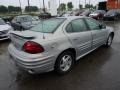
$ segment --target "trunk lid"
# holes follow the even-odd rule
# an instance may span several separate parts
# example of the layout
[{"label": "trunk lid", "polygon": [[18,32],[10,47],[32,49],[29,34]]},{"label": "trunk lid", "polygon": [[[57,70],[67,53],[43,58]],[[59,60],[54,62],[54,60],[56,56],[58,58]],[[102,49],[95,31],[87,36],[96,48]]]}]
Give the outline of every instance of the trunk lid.
[{"label": "trunk lid", "polygon": [[[25,31],[15,31],[11,32],[10,37],[11,41],[15,48],[21,51],[23,46],[25,42],[29,41],[33,41],[37,43],[43,42],[44,41],[51,37],[52,36],[48,34],[44,34],[43,36],[43,33],[37,32],[27,30]],[[47,39],[47,37],[48,37],[48,38]]]}]

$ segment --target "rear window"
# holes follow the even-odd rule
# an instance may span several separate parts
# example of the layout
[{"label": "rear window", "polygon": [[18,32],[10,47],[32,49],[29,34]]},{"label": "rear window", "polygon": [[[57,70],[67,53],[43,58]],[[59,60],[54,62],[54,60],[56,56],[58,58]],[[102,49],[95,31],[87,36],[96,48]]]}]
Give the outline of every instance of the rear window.
[{"label": "rear window", "polygon": [[66,20],[62,18],[52,18],[54,19],[50,19],[43,21],[42,20],[39,24],[29,30],[33,31],[45,33],[52,33]]},{"label": "rear window", "polygon": [[20,22],[28,22],[32,21],[32,17],[30,16],[26,16],[24,17],[20,17]]},{"label": "rear window", "polygon": [[107,15],[110,15],[116,13],[116,11],[115,10],[111,10],[107,12]]}]

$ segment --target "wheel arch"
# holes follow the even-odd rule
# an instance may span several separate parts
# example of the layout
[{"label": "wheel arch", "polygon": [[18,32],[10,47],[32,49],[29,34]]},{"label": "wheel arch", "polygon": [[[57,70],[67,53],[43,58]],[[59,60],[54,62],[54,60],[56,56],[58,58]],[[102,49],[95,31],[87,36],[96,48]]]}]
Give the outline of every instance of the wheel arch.
[{"label": "wheel arch", "polygon": [[74,62],[76,59],[76,52],[75,48],[70,48],[66,49],[59,54],[56,59],[55,63],[56,65],[56,62],[60,55],[65,52],[69,51],[73,53],[74,57]]}]

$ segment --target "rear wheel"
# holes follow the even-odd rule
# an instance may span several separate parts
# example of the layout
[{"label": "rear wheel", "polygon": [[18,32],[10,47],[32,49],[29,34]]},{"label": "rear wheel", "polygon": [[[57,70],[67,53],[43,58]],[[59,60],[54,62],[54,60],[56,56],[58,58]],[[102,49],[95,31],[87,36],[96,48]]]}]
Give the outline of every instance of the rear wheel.
[{"label": "rear wheel", "polygon": [[67,52],[63,52],[57,59],[55,66],[55,70],[57,73],[62,75],[67,73],[71,70],[74,63],[74,58],[75,58],[73,54],[74,53],[69,52],[71,51],[65,51]]},{"label": "rear wheel", "polygon": [[106,46],[109,47],[111,46],[113,40],[113,36],[114,35],[110,34],[106,43]]}]

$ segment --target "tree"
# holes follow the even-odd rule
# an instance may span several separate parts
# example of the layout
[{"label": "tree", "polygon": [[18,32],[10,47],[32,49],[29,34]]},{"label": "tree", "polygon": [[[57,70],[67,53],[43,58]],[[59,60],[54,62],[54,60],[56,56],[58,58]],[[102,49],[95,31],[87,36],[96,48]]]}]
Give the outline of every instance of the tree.
[{"label": "tree", "polygon": [[9,13],[16,12],[21,12],[21,8],[20,7],[8,6],[8,9]]},{"label": "tree", "polygon": [[0,8],[0,13],[7,13],[8,12],[8,8],[5,6],[1,5]]},{"label": "tree", "polygon": [[90,6],[91,5],[87,4],[86,3],[85,8],[90,8]]},{"label": "tree", "polygon": [[67,6],[68,10],[72,11],[71,10],[73,9],[73,5],[72,2],[68,2]]},{"label": "tree", "polygon": [[39,10],[37,6],[26,6],[25,9],[26,12],[35,12]]},{"label": "tree", "polygon": [[79,7],[79,9],[82,9],[83,7],[84,6],[80,4]]},{"label": "tree", "polygon": [[96,6],[95,6],[91,4],[86,4],[85,7],[86,8],[96,9]]},{"label": "tree", "polygon": [[8,12],[11,12],[9,13],[14,12],[14,6],[8,6]]},{"label": "tree", "polygon": [[14,7],[14,12],[21,12],[22,8],[21,10],[21,7]]},{"label": "tree", "polygon": [[36,12],[37,11],[39,10],[37,6],[32,6],[32,11]]},{"label": "tree", "polygon": [[66,4],[62,3],[61,3],[58,9],[61,11],[65,11],[66,9]]}]

